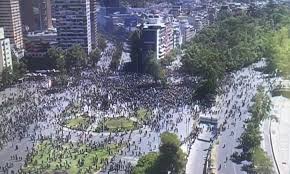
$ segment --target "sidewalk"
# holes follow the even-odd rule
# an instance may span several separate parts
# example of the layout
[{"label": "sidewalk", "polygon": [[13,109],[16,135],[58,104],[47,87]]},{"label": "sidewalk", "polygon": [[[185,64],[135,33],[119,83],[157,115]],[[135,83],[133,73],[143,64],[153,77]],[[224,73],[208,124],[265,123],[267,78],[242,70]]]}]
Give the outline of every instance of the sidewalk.
[{"label": "sidewalk", "polygon": [[286,98],[282,97],[273,97],[272,100],[273,105],[274,109],[272,114],[278,118],[278,122],[277,122],[273,120],[271,124],[271,130],[272,144],[274,152],[275,157],[281,174],[289,174],[290,172],[290,100]]}]

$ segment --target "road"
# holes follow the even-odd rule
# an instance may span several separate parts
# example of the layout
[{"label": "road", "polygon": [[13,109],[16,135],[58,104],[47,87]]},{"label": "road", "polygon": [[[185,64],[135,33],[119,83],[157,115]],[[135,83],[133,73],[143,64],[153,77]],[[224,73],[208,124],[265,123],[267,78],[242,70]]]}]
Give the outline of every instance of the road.
[{"label": "road", "polygon": [[[263,61],[257,63],[233,73],[227,79],[226,85],[223,86],[224,93],[218,96],[217,100],[212,109],[205,113],[208,117],[218,118],[219,125],[224,125],[224,131],[221,131],[217,139],[217,162],[216,166],[219,168],[218,173],[221,174],[241,174],[246,172],[242,171],[242,164],[236,164],[230,160],[230,156],[235,152],[240,152],[240,149],[237,148],[239,144],[238,139],[241,135],[244,130],[243,126],[246,119],[250,117],[249,109],[252,104],[251,100],[257,92],[257,88],[261,85],[262,86],[267,87],[268,83],[264,79],[262,72],[255,71],[255,67],[265,66]],[[202,174],[200,165],[204,164],[203,159],[205,152],[201,153],[196,153],[196,151],[202,152],[201,151],[210,145],[209,144],[203,145],[199,142],[197,142],[192,145],[192,149],[196,149],[195,150],[189,159],[188,165],[195,165],[192,167],[187,167],[187,174]],[[269,139],[264,139],[266,140],[262,143],[265,147],[266,152],[271,155],[272,153],[271,148],[271,144],[269,143]],[[190,171],[189,168],[200,169],[196,171]],[[265,136],[269,135],[269,131],[265,132]],[[199,162],[192,162],[197,161]]]},{"label": "road", "polygon": [[204,165],[206,161],[207,154],[210,147],[210,139],[214,137],[214,135],[212,131],[207,130],[209,125],[203,124],[200,125],[201,129],[203,126],[203,131],[199,134],[197,139],[195,140],[193,145],[191,147],[190,152],[188,156],[188,161],[186,167],[186,174],[202,174],[204,169]]}]

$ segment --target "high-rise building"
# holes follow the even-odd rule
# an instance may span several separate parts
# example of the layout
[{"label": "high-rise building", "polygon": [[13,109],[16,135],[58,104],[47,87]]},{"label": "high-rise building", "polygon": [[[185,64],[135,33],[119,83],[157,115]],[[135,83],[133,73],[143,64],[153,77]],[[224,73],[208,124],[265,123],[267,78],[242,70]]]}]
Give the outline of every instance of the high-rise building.
[{"label": "high-rise building", "polygon": [[2,72],[4,68],[8,68],[8,67],[12,68],[12,58],[11,53],[10,42],[9,38],[5,38],[4,33],[4,28],[0,28],[0,73]]},{"label": "high-rise building", "polygon": [[90,0],[90,7],[91,17],[90,15],[91,23],[91,37],[92,47],[93,49],[96,48],[97,44],[97,17],[98,19],[97,12],[98,8],[96,0]]},{"label": "high-rise building", "polygon": [[164,22],[162,22],[162,19],[157,15],[151,15],[153,16],[149,16],[147,23],[144,24],[142,30],[142,40],[143,44],[142,46],[143,54],[142,52],[143,58],[143,60],[146,59],[146,58],[151,51],[154,53],[155,53],[157,59],[161,59],[165,57],[166,49],[165,36],[166,38],[166,27]]},{"label": "high-rise building", "polygon": [[51,0],[40,0],[41,3],[39,4],[40,14],[39,12],[40,16],[40,30],[44,30],[51,29],[53,28],[52,21],[52,13]]},{"label": "high-rise building", "polygon": [[90,9],[90,0],[55,0],[56,22],[57,34],[58,34],[57,38],[59,46],[66,49],[76,44],[80,44],[84,48],[86,49],[87,53],[90,53],[92,49],[91,36],[91,23],[90,14],[91,16]]},{"label": "high-rise building", "polygon": [[16,48],[17,52],[19,50],[21,50],[22,53],[23,47],[23,41],[22,28],[21,21],[19,4],[19,0],[0,0],[0,27],[4,27],[5,35],[5,37],[10,39],[11,45],[12,43],[13,48]]},{"label": "high-rise building", "polygon": [[171,52],[174,47],[174,33],[172,19],[168,18],[163,18],[156,14],[148,15],[147,22],[143,24],[142,31],[142,41],[143,43],[142,48],[143,52],[142,55],[145,60],[148,55],[148,53],[153,52],[156,57],[156,59],[162,59]]},{"label": "high-rise building", "polygon": [[52,6],[51,1],[53,0],[21,0],[21,15],[22,21],[25,31],[31,31],[40,30],[42,31],[47,30],[53,28],[52,21]]},{"label": "high-rise building", "polygon": [[31,31],[35,30],[36,26],[36,23],[34,18],[33,7],[33,0],[21,0],[20,3],[21,14],[22,24],[24,28],[24,31]]}]

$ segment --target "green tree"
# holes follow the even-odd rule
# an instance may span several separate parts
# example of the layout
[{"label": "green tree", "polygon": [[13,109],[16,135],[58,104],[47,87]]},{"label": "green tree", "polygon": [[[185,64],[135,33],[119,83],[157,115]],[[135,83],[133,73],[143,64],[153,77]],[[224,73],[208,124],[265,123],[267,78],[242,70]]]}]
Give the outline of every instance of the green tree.
[{"label": "green tree", "polygon": [[240,138],[240,141],[243,148],[244,153],[246,154],[250,152],[250,150],[256,147],[259,147],[261,143],[262,139],[261,133],[259,129],[259,124],[251,122],[249,123],[248,123],[246,128],[244,132],[242,134]]},{"label": "green tree", "polygon": [[121,58],[122,57],[123,45],[119,43],[120,44],[117,44],[116,48],[112,56],[112,60],[110,64],[110,68],[113,70],[117,70],[120,64]]},{"label": "green tree", "polygon": [[177,174],[182,173],[183,170],[184,172],[185,164],[185,155],[179,147],[181,143],[180,142],[176,134],[166,132],[162,134],[161,135],[161,145],[159,148],[160,154],[158,160],[158,169],[160,174],[168,174],[169,171],[173,174]]},{"label": "green tree", "polygon": [[182,58],[182,69],[187,73],[203,77],[204,81],[200,87],[194,94],[202,97],[206,94],[215,94],[220,80],[223,79],[225,73],[229,71],[236,70],[255,62],[264,56],[269,47],[268,44],[268,27],[264,27],[264,22],[261,23],[260,20],[254,18],[254,17],[243,14],[239,16],[225,15],[219,19],[217,23],[206,28],[199,32],[186,47],[184,56]]},{"label": "green tree", "polygon": [[85,50],[79,45],[73,45],[73,46],[66,50],[66,66],[67,70],[71,69],[72,67],[77,68],[83,67],[82,66],[87,64],[88,60],[87,61],[87,56]]},{"label": "green tree", "polygon": [[101,53],[100,49],[96,48],[89,54],[89,56],[90,60],[94,66],[97,64],[101,57]]},{"label": "green tree", "polygon": [[53,47],[48,50],[47,54],[49,58],[53,62],[55,69],[56,67],[59,71],[63,72],[66,72],[66,66],[65,57],[65,53],[63,49],[57,47]]},{"label": "green tree", "polygon": [[165,75],[164,71],[157,60],[155,54],[152,52],[151,51],[148,55],[147,59],[146,57],[145,68],[145,72],[149,74],[153,77],[155,81],[161,80],[164,84],[165,82]]},{"label": "green tree", "polygon": [[18,60],[15,58],[12,59],[13,64],[12,62],[13,68],[13,72],[15,80],[17,80],[23,77],[24,75],[27,71],[27,67],[25,63],[24,64],[24,60]]},{"label": "green tree", "polygon": [[155,152],[151,152],[143,156],[139,159],[137,164],[134,168],[132,174],[153,174],[153,173],[157,174],[158,172],[156,168],[157,161],[159,154]]},{"label": "green tree", "polygon": [[252,117],[252,121],[256,123],[259,123],[264,120],[269,118],[270,116],[269,111],[270,113],[271,107],[271,102],[270,97],[266,94],[264,89],[261,86],[260,88],[259,86],[258,91],[254,98],[254,103],[252,107],[251,108]]},{"label": "green tree", "polygon": [[257,148],[252,149],[252,153],[251,158],[252,163],[250,171],[251,171],[256,174],[273,174],[275,173],[273,169],[273,163],[265,151],[260,147],[255,147]]},{"label": "green tree", "polygon": [[104,37],[100,35],[97,39],[97,45],[100,50],[103,51],[106,49],[107,45],[107,43]]},{"label": "green tree", "polygon": [[243,158],[252,162],[252,165],[247,166],[249,173],[264,174],[269,174],[273,173],[272,167],[273,166],[271,161],[267,155],[261,148],[261,144],[262,138],[260,129],[260,125],[263,120],[268,119],[273,119],[269,116],[269,112],[271,108],[271,102],[269,96],[265,92],[263,88],[259,87],[257,93],[253,99],[254,103],[251,109],[252,117],[246,121],[246,128],[239,139],[241,146],[243,150],[242,156]]},{"label": "green tree", "polygon": [[14,79],[13,72],[12,74],[12,69],[8,67],[4,68],[1,74],[1,82],[2,86],[6,87],[7,86],[11,85],[13,83]]},{"label": "green tree", "polygon": [[289,37],[290,29],[289,31],[290,24],[284,27],[283,27],[277,31],[273,34],[270,40],[270,44],[269,48],[271,51],[271,62],[275,68],[277,68],[281,74],[285,76],[286,77],[290,77],[290,35]]}]

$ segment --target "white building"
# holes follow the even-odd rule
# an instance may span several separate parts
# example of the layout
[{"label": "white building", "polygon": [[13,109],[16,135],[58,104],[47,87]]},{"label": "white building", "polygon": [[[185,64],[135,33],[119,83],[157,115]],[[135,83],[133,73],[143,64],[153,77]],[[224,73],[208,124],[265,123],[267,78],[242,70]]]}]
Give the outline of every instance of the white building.
[{"label": "white building", "polygon": [[145,57],[148,52],[152,51],[156,54],[156,58],[159,59],[165,58],[166,55],[174,48],[173,37],[173,27],[172,22],[168,19],[164,19],[160,17],[160,16],[156,14],[148,15],[147,22],[143,24],[142,32],[143,38],[143,46],[142,48],[144,52],[143,54]]},{"label": "white building", "polygon": [[85,49],[87,53],[90,53],[92,49],[91,23],[90,14],[91,16],[90,7],[90,0],[55,0],[56,21],[57,35],[58,33],[57,39],[59,46],[66,49],[74,45],[79,44]]},{"label": "white building", "polygon": [[9,38],[5,38],[4,35],[4,28],[0,28],[0,74],[3,70],[3,69],[8,67],[12,68],[12,58],[11,53],[10,42]]},{"label": "white building", "polygon": [[180,48],[183,42],[182,40],[183,38],[182,36],[179,22],[174,22],[173,25],[173,48]]},{"label": "white building", "polygon": [[196,33],[196,29],[191,25],[189,23],[187,19],[183,19],[185,20],[181,20],[180,23],[180,27],[182,38],[182,42],[184,43],[188,42],[194,37]]},{"label": "white building", "polygon": [[166,33],[166,28],[165,23],[162,22],[162,18],[158,15],[151,15],[147,18],[147,22],[143,25],[142,31],[143,37],[143,56],[146,57],[148,53],[148,52],[152,51],[156,54],[156,58],[159,59],[161,59],[165,57],[166,45],[165,41]]}]

